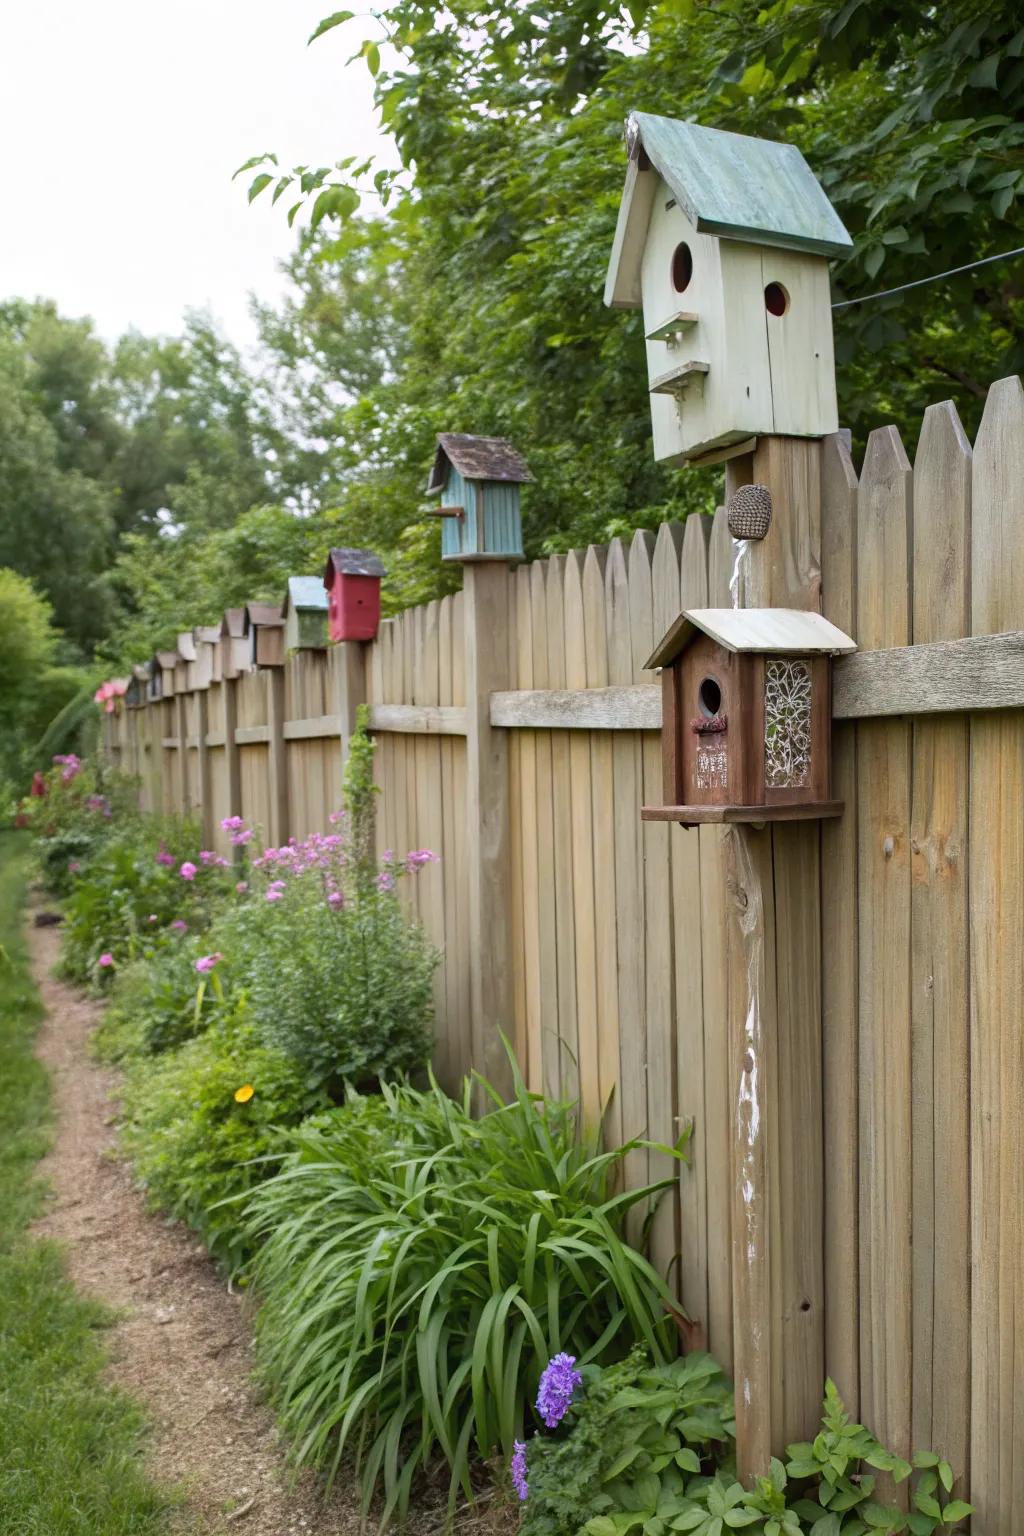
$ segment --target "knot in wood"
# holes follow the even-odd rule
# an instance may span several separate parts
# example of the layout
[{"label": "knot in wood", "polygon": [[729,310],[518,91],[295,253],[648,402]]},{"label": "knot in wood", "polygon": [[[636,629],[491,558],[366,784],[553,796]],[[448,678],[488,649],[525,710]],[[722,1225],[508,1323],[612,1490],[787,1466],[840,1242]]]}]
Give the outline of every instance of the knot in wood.
[{"label": "knot in wood", "polygon": [[736,488],[730,496],[727,505],[727,519],[730,532],[734,539],[762,540],[769,530],[773,509],[771,492],[768,487],[760,484],[750,484]]}]

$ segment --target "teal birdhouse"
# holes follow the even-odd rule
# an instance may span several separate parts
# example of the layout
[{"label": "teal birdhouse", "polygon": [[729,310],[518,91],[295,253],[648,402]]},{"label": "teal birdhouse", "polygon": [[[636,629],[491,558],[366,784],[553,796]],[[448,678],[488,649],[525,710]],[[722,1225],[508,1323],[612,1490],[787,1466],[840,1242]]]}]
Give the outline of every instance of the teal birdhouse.
[{"label": "teal birdhouse", "polygon": [[442,560],[454,562],[495,560],[516,561],[523,559],[520,487],[532,478],[524,460],[507,439],[463,434],[439,433],[438,446],[426,493],[441,495],[441,506],[434,515],[442,517]]}]

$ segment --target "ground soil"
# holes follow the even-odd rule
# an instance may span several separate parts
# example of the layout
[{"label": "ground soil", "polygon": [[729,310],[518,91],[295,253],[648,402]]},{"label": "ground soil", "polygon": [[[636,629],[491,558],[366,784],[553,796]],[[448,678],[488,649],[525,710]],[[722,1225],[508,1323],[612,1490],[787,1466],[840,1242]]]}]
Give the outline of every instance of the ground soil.
[{"label": "ground soil", "polygon": [[252,1383],[252,1339],[243,1298],[233,1294],[193,1234],[148,1212],[126,1164],[115,1157],[117,1073],[92,1061],[88,1042],[99,1017],[99,1006],[50,976],[61,942],[58,928],[30,929],[34,971],[46,1009],[37,1052],[52,1074],[56,1114],[55,1142],[41,1169],[54,1193],[37,1231],[66,1243],[70,1276],[79,1290],[115,1308],[118,1316],[109,1336],[111,1381],[142,1403],[150,1416],[149,1471],[157,1483],[182,1490],[185,1500],[171,1522],[177,1536],[350,1536],[362,1529],[350,1490],[338,1490],[326,1503],[311,1475],[292,1483],[270,1411]]}]

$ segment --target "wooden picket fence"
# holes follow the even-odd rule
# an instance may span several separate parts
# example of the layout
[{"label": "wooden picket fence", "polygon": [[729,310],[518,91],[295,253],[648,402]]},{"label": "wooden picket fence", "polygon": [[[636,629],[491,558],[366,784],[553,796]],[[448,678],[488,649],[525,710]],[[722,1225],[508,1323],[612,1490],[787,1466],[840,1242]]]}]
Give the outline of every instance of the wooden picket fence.
[{"label": "wooden picket fence", "polygon": [[[844,817],[750,834],[760,872],[766,961],[761,1009],[772,1062],[767,1088],[771,1316],[755,1317],[737,1280],[737,1014],[749,1001],[738,985],[727,833],[640,822],[640,803],[660,800],[659,691],[642,664],[680,608],[729,604],[734,552],[723,512],[513,569],[489,567],[489,609],[471,589],[385,621],[375,644],[293,654],[284,665],[113,716],[107,752],[141,779],[147,806],[202,813],[211,845],[225,846],[218,821],[235,810],[279,838],[323,829],[338,800],[345,731],[363,693],[377,734],[380,849],[434,848],[442,858],[405,885],[412,908],[443,954],[436,985],[438,1073],[452,1086],[471,1065],[493,1067],[498,1028],[508,1030],[530,1085],[607,1115],[609,1135],[670,1143],[690,1123],[692,1160],[656,1217],[652,1251],[727,1368],[751,1328],[771,1332],[772,1437],[810,1430],[826,1371],[849,1403],[898,1452],[933,1446],[952,1461],[978,1509],[973,1529],[985,1536],[1014,1536],[1024,1493],[1024,641],[1024,389],[1012,378],[992,386],[974,452],[948,402],[926,412],[913,466],[894,428],[872,433],[859,480],[841,435],[807,448],[809,473],[794,491],[811,530],[810,569],[825,615],[856,638],[861,651],[834,669],[834,786]],[[474,1016],[474,985],[492,960],[508,979],[497,1016]],[[654,1147],[630,1154],[633,1182],[670,1174],[674,1163]],[[503,933],[474,924],[474,866]]]}]

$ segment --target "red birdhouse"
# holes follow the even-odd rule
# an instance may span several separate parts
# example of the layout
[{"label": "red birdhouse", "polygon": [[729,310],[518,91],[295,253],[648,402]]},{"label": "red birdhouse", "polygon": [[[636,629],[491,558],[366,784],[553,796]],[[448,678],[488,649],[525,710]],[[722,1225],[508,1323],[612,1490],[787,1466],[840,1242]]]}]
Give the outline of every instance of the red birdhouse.
[{"label": "red birdhouse", "polygon": [[371,551],[343,548],[330,549],[324,573],[324,585],[328,594],[328,620],[330,641],[369,641],[375,638],[379,627],[381,606],[380,589],[385,570],[379,558]]}]

